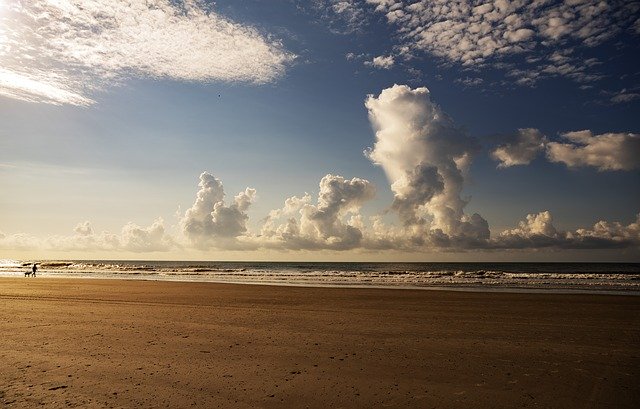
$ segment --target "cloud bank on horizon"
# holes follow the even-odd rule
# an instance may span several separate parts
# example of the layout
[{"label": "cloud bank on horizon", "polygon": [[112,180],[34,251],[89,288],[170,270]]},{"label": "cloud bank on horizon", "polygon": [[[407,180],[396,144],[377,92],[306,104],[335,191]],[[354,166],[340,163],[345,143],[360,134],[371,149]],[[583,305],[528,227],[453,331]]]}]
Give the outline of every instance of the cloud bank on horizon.
[{"label": "cloud bank on horizon", "polygon": [[[0,234],[0,248],[9,249],[43,248],[58,250],[90,249],[141,252],[164,251],[177,248],[248,250],[266,249],[283,250],[345,250],[456,251],[512,249],[605,249],[640,248],[640,214],[628,226],[617,222],[599,221],[592,227],[566,231],[557,229],[548,210],[529,214],[515,227],[493,235],[488,223],[481,215],[464,213],[468,201],[462,198],[462,191],[471,160],[480,151],[478,142],[459,126],[432,100],[429,90],[423,87],[413,89],[405,85],[394,85],[366,98],[365,104],[375,133],[375,145],[364,153],[374,164],[382,167],[388,178],[394,197],[386,212],[366,219],[360,212],[363,205],[375,196],[375,188],[371,182],[357,177],[350,179],[329,173],[320,180],[317,201],[309,194],[287,198],[282,208],[271,211],[263,221],[260,231],[252,232],[247,225],[249,208],[258,196],[256,190],[248,187],[228,202],[222,181],[206,171],[201,174],[195,201],[179,218],[175,235],[167,233],[163,219],[157,219],[151,226],[141,227],[131,223],[124,226],[120,234],[95,233],[89,222],[79,223],[73,236],[55,236],[42,240],[22,234]],[[638,167],[639,136],[635,134],[611,134],[595,135],[586,130],[562,134],[568,143],[551,142],[536,129],[521,129],[511,135],[512,141],[498,147],[491,153],[503,168],[527,164],[545,149],[550,160],[572,166],[592,166],[602,170],[629,170]],[[398,224],[384,220],[394,214]]]},{"label": "cloud bank on horizon", "polygon": [[281,77],[296,56],[286,51],[280,42],[252,27],[234,22],[220,15],[198,0],[34,0],[28,2],[9,0],[0,4],[0,95],[21,100],[54,104],[91,105],[94,101],[91,96],[93,92],[131,76],[201,82],[216,81],[260,84],[272,82]]}]

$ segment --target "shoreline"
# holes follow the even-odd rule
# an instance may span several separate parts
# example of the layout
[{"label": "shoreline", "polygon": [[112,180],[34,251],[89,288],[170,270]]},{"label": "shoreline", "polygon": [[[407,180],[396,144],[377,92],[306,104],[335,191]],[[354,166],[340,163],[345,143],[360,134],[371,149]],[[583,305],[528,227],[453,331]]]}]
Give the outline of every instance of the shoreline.
[{"label": "shoreline", "polygon": [[636,382],[640,373],[640,299],[636,296],[544,294],[298,287],[131,280],[48,279],[0,279],[0,358],[6,363],[0,375],[0,402],[23,407],[42,405],[49,407],[123,407],[140,406],[262,408],[293,407],[323,408],[327,407],[488,408],[536,407],[561,408],[607,407],[634,408],[640,400]]},{"label": "shoreline", "polygon": [[189,283],[202,283],[240,285],[271,286],[278,287],[321,288],[373,289],[390,290],[451,291],[451,292],[494,293],[539,294],[550,294],[567,295],[574,294],[597,295],[633,296],[640,296],[640,289],[599,289],[555,287],[524,287],[492,285],[476,286],[465,284],[435,285],[422,286],[412,285],[347,284],[323,283],[300,283],[283,281],[279,282],[241,281],[170,279],[154,279],[153,276],[140,278],[132,277],[98,277],[94,276],[80,277],[60,274],[52,275],[46,273],[35,278],[18,276],[0,275],[0,281],[6,279],[42,279],[65,280],[118,280],[130,282],[135,281]]},{"label": "shoreline", "polygon": [[[331,262],[324,263],[298,262],[236,262],[105,260],[69,260],[65,261],[41,260],[38,277],[92,278],[189,282],[235,283],[240,284],[340,288],[416,289],[438,291],[497,292],[640,295],[640,264],[636,263],[484,263],[459,262],[455,263],[353,263]],[[25,269],[16,265],[30,264],[17,260],[4,260],[5,266],[0,268],[0,277],[22,277]]]}]

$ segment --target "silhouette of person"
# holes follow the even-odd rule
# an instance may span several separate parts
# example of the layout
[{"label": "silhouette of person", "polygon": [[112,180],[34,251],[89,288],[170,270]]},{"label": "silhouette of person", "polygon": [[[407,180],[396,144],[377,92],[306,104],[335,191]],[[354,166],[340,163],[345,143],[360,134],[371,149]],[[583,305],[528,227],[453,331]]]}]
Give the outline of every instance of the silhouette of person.
[{"label": "silhouette of person", "polygon": [[32,273],[33,277],[36,277],[37,266],[35,262],[32,267]]}]

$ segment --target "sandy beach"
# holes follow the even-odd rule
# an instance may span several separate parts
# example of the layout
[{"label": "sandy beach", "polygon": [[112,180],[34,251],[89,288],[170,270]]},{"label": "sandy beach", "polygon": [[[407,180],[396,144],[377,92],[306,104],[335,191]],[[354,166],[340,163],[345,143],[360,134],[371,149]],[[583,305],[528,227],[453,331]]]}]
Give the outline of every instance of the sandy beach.
[{"label": "sandy beach", "polygon": [[13,407],[141,407],[324,408],[331,407],[500,408],[529,407],[552,408],[633,408],[640,404],[640,296],[487,293],[405,290],[314,288],[142,281],[4,278],[0,280],[0,401]]}]

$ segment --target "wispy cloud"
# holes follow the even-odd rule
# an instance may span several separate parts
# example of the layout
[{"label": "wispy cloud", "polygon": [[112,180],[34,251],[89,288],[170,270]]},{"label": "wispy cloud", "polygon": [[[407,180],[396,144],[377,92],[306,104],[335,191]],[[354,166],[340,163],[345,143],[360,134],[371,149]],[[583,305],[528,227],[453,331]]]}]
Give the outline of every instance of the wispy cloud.
[{"label": "wispy cloud", "polygon": [[367,13],[362,2],[355,0],[303,0],[298,2],[298,7],[305,10],[309,10],[318,15],[322,22],[326,24],[329,30],[334,33],[344,35],[360,31],[367,23]]},{"label": "wispy cloud", "polygon": [[82,95],[75,90],[73,84],[69,84],[68,79],[63,77],[52,75],[43,71],[22,73],[2,68],[0,68],[0,94],[12,98],[33,102],[45,102],[58,105],[64,104],[79,105],[89,105],[95,102],[90,98]]},{"label": "wispy cloud", "polygon": [[485,81],[481,78],[477,77],[468,77],[468,76],[463,78],[459,78],[455,80],[456,83],[464,85],[466,87],[476,87],[481,86],[484,82]]},{"label": "wispy cloud", "polygon": [[610,102],[614,104],[622,104],[631,102],[635,100],[640,99],[640,91],[638,88],[630,89],[625,88],[617,92],[605,92],[605,94],[610,95]]},{"label": "wispy cloud", "polygon": [[93,103],[91,92],[130,76],[138,76],[200,82],[214,81],[243,82],[259,84],[271,82],[282,76],[295,56],[285,50],[281,43],[251,27],[227,19],[197,0],[172,1],[168,0],[37,0],[26,2],[10,0],[0,7],[0,95],[29,101],[59,104],[87,105]]}]

